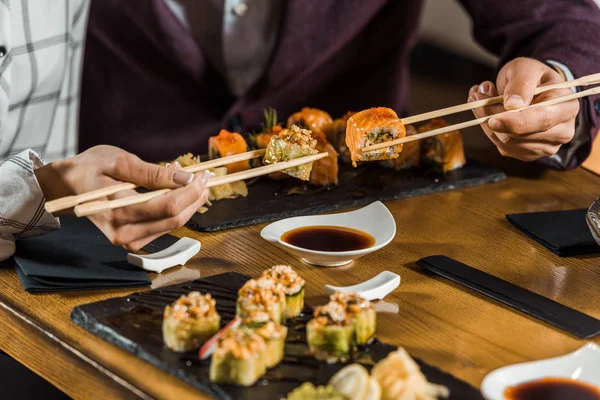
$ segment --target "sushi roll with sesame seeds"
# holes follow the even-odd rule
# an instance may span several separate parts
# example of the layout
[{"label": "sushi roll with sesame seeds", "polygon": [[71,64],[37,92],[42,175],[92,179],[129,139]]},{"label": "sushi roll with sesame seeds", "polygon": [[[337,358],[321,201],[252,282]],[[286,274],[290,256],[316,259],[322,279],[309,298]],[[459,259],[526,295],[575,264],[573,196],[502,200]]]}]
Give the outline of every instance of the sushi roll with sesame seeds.
[{"label": "sushi roll with sesame seeds", "polygon": [[244,386],[252,386],[266,371],[266,347],[265,342],[262,337],[253,331],[248,329],[235,328],[229,330],[218,340],[215,351],[212,355],[209,374],[211,382],[223,384],[230,384]]},{"label": "sushi roll with sesame seeds", "polygon": [[199,348],[210,338],[219,331],[220,323],[220,317],[215,308],[215,301],[210,294],[202,294],[198,292],[192,292],[187,295],[182,296],[171,305],[167,305],[164,311],[164,315],[162,327],[163,338],[164,342],[168,348],[176,352],[185,352],[195,350]]},{"label": "sushi roll with sesame seeds", "polygon": [[278,324],[282,324],[283,320],[283,314],[286,306],[285,293],[282,285],[267,277],[262,277],[257,279],[252,279],[245,283],[238,292],[238,299],[236,305],[236,315],[242,319],[250,316],[257,311],[263,311],[267,313],[270,319]]},{"label": "sushi roll with sesame seeds", "polygon": [[314,318],[306,325],[307,336],[307,340],[310,352],[316,359],[330,363],[344,360],[348,358],[354,347],[354,327],[353,322],[342,305],[335,302],[331,302],[326,305],[317,307],[314,312]]},{"label": "sushi roll with sesame seeds", "polygon": [[358,346],[367,344],[373,339],[376,329],[376,313],[371,302],[354,293],[348,293],[336,292],[330,296],[330,301],[340,304],[345,310],[348,316],[352,321],[355,331],[355,342]]},{"label": "sushi roll with sesame seeds", "polygon": [[304,297],[306,281],[301,277],[297,273],[291,266],[285,265],[276,265],[263,272],[263,277],[267,277],[282,285],[284,289],[286,304],[284,312],[284,318],[292,318],[298,316],[302,311],[304,307]]},{"label": "sushi roll with sesame seeds", "polygon": [[280,325],[272,321],[265,312],[259,311],[244,319],[239,328],[248,329],[253,331],[263,338],[266,346],[265,361],[267,368],[273,368],[283,360],[285,343],[288,330],[286,326]]}]

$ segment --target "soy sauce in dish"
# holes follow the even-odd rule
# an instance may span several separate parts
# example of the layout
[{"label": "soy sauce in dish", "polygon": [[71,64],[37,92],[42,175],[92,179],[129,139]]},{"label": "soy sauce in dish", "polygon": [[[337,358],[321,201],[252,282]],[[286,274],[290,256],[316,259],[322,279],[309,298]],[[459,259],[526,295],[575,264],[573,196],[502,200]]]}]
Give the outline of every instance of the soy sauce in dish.
[{"label": "soy sauce in dish", "polygon": [[529,382],[507,388],[504,395],[507,400],[596,400],[600,400],[600,388],[594,386],[586,383],[571,379],[565,378],[546,378]]},{"label": "soy sauce in dish", "polygon": [[364,249],[371,247],[375,244],[375,238],[371,235],[365,232],[355,229],[338,226],[309,226],[307,227],[297,228],[287,232],[282,235],[281,240],[294,246],[310,250],[335,252],[352,251]]}]

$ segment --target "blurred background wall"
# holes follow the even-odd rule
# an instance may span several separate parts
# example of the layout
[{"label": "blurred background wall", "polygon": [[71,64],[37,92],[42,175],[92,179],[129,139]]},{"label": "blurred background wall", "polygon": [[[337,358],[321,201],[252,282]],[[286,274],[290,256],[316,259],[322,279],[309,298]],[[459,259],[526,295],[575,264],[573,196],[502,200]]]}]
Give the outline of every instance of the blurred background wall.
[{"label": "blurred background wall", "polygon": [[471,34],[472,24],[470,18],[457,0],[427,0],[422,18],[421,33],[421,40],[436,45],[470,59],[491,66],[495,65],[497,58],[478,45],[472,38]]}]

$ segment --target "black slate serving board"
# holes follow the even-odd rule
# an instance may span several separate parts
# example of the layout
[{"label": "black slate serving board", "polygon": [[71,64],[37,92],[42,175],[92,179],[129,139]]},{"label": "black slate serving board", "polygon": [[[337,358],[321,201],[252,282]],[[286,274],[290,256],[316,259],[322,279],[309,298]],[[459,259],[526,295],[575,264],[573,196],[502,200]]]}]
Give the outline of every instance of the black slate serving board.
[{"label": "black slate serving board", "polygon": [[505,178],[505,174],[498,170],[470,160],[465,166],[460,169],[444,174],[425,168],[416,168],[405,171],[396,171],[373,163],[362,165],[356,169],[348,165],[340,164],[339,175],[339,185],[328,189],[322,188],[308,188],[304,194],[287,194],[303,184],[294,179],[278,181],[263,178],[249,185],[248,197],[214,202],[204,214],[195,214],[189,222],[189,227],[202,232],[208,232],[263,223],[290,217],[332,211],[366,205],[378,200],[387,201],[451,190],[464,187],[475,186],[499,181]]},{"label": "black slate serving board", "polygon": [[[71,318],[74,322],[98,336],[112,343],[218,399],[237,400],[279,400],[301,384],[308,381],[318,384],[324,384],[344,365],[319,362],[307,355],[305,325],[310,318],[311,309],[306,306],[302,315],[290,322],[284,360],[278,367],[268,371],[265,377],[249,388],[212,384],[209,380],[209,370],[210,360],[200,361],[196,352],[178,354],[170,351],[163,345],[161,329],[163,308],[182,294],[195,290],[210,293],[216,300],[223,326],[234,317],[237,291],[251,277],[231,272],[185,283],[138,293],[132,295],[79,306],[72,311]],[[416,359],[429,381],[447,386],[451,392],[451,399],[468,400],[482,399],[478,390],[444,372]],[[376,340],[362,352],[357,361],[369,368],[396,348]]]}]

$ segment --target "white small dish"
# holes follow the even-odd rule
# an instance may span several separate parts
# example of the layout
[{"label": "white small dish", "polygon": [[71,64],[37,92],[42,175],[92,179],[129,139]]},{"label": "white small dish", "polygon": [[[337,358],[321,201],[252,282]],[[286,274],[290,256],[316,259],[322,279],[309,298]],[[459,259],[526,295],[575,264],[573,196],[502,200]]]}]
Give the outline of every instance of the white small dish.
[{"label": "white small dish", "polygon": [[126,260],[131,264],[148,271],[160,273],[166,269],[179,265],[184,265],[186,262],[200,251],[201,246],[200,241],[185,237],[179,240],[169,247],[156,253],[148,254],[139,254],[129,253]]},{"label": "white small dish", "polygon": [[566,355],[554,358],[512,365],[500,368],[492,372],[485,377],[481,386],[481,392],[486,400],[504,400],[504,392],[508,387],[544,378],[568,378],[581,381],[595,386],[600,387],[600,346],[593,343],[589,343],[579,349]]},{"label": "white small dish", "polygon": [[[299,257],[307,263],[320,266],[332,267],[345,265],[358,258],[380,249],[390,243],[396,232],[396,226],[393,216],[384,204],[378,201],[358,210],[336,214],[294,217],[282,220],[270,224],[261,231],[261,236],[266,240],[282,247]],[[357,229],[372,235],[375,239],[375,244],[368,248],[359,250],[338,252],[310,250],[291,245],[281,240],[282,234],[297,228],[311,226],[333,226]]]},{"label": "white small dish", "polygon": [[385,271],[366,281],[352,286],[340,287],[329,285],[325,285],[324,290],[325,294],[330,295],[338,291],[341,292],[352,292],[356,293],[365,299],[370,301],[375,300],[381,300],[399,286],[401,280],[400,275],[389,271]]}]

